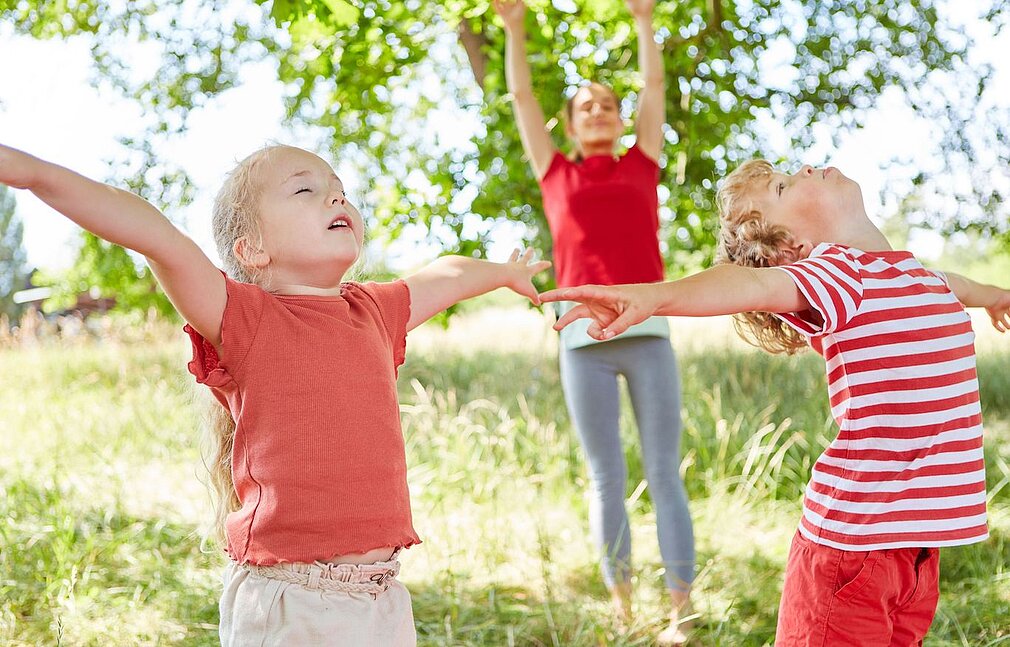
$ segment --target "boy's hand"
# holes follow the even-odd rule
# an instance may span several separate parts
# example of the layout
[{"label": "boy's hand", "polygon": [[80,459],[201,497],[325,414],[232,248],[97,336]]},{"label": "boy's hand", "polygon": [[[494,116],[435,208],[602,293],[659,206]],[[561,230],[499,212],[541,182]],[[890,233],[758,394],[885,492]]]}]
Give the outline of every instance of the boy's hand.
[{"label": "boy's hand", "polygon": [[652,15],[655,4],[655,0],[625,0],[628,8],[633,17],[638,18],[651,17]]},{"label": "boy's hand", "polygon": [[551,261],[533,261],[533,251],[530,247],[523,252],[518,249],[513,251],[508,260],[503,264],[506,275],[504,286],[509,288],[519,294],[528,298],[536,305],[540,305],[540,297],[531,281],[533,276],[551,267]]},{"label": "boy's hand", "polygon": [[33,183],[35,170],[40,163],[38,159],[22,151],[0,144],[0,183],[18,189],[30,189]]},{"label": "boy's hand", "polygon": [[639,323],[654,314],[659,304],[652,285],[643,284],[639,285],[604,286],[592,285],[552,290],[540,294],[541,302],[575,301],[580,304],[561,316],[554,325],[555,330],[560,330],[578,318],[589,318],[593,320],[587,331],[590,336],[599,340],[606,340],[622,333],[632,325]]},{"label": "boy's hand", "polygon": [[985,308],[990,317],[993,325],[996,329],[1002,333],[1010,331],[1010,290],[1004,290],[1000,289],[995,303]]},{"label": "boy's hand", "polygon": [[525,17],[526,7],[523,0],[492,0],[492,5],[495,11],[502,19],[507,30],[522,26]]}]

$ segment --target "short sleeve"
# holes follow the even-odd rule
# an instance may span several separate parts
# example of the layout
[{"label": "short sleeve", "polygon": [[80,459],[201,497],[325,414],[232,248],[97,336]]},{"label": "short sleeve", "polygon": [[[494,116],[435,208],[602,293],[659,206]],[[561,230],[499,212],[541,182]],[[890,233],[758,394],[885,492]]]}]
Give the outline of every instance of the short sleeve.
[{"label": "short sleeve", "polygon": [[197,382],[212,387],[220,387],[230,383],[241,368],[256,335],[262,316],[264,302],[268,295],[259,286],[235,281],[225,276],[227,300],[222,319],[221,336],[222,358],[214,346],[190,325],[186,324],[183,329],[189,336],[192,343],[193,357],[187,366],[190,373],[194,375]]},{"label": "short sleeve", "polygon": [[633,163],[637,166],[643,167],[647,171],[656,173],[658,181],[659,167],[658,162],[647,155],[641,150],[637,143],[628,149],[624,156],[626,160]]},{"label": "short sleeve", "polygon": [[811,317],[811,312],[779,314],[780,318],[806,336],[817,336],[837,332],[846,326],[857,313],[862,303],[863,287],[859,261],[843,248],[829,245],[819,245],[807,258],[794,263],[776,268],[787,273],[808,302],[815,317]]},{"label": "short sleeve", "polygon": [[559,151],[555,150],[554,154],[543,176],[540,178],[539,183],[542,187],[550,181],[560,170],[567,165],[572,165],[573,163]]},{"label": "short sleeve", "polygon": [[386,283],[371,282],[358,284],[359,288],[370,297],[377,307],[386,333],[393,349],[393,355],[394,367],[398,367],[405,361],[406,339],[407,332],[406,327],[410,317],[410,293],[406,282],[402,280],[398,280]]}]

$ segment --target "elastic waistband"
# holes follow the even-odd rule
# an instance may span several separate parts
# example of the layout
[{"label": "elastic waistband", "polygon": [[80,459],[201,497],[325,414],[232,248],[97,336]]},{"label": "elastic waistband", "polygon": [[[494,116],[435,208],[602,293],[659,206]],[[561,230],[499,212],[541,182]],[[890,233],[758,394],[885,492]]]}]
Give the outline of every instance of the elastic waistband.
[{"label": "elastic waistband", "polygon": [[400,571],[400,562],[394,559],[390,561],[359,565],[352,564],[304,563],[284,563],[268,566],[260,566],[249,564],[239,566],[262,577],[299,585],[309,589],[346,592],[361,592],[375,595],[387,591]]}]

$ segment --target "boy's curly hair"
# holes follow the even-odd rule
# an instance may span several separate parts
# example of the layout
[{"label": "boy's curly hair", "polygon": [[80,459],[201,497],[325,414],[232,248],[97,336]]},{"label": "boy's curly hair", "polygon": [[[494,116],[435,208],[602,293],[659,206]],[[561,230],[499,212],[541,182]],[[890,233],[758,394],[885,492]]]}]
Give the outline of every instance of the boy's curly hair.
[{"label": "boy's curly hair", "polygon": [[[717,262],[734,264],[749,267],[770,267],[787,264],[798,260],[791,249],[792,235],[784,227],[767,223],[754,199],[755,193],[770,181],[774,168],[766,160],[751,160],[741,165],[725,178],[716,195],[720,221],[720,231],[717,249]],[[734,324],[737,332],[744,340],[769,352],[792,354],[808,347],[806,340],[800,333],[772,314],[764,312],[746,312],[734,316]]]}]

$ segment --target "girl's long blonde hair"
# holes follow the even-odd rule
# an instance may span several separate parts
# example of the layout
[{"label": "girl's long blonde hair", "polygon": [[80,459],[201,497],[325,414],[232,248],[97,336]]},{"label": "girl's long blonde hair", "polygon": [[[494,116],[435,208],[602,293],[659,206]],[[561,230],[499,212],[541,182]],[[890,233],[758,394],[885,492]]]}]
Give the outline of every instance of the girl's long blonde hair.
[{"label": "girl's long blonde hair", "polygon": [[[215,199],[213,207],[212,226],[215,242],[226,273],[234,280],[247,283],[262,283],[263,273],[243,263],[234,252],[236,241],[243,237],[256,244],[261,243],[259,223],[256,213],[259,195],[254,178],[255,167],[280,145],[271,145],[260,149],[242,160],[230,173]],[[231,413],[214,398],[208,397],[203,418],[204,437],[203,446],[203,460],[208,473],[208,482],[214,509],[214,522],[210,539],[222,546],[225,542],[225,522],[228,514],[238,510],[241,505],[235,488],[232,470],[232,453],[236,428]]]},{"label": "girl's long blonde hair", "polygon": [[[720,232],[717,250],[717,262],[752,267],[771,267],[790,263],[798,260],[791,248],[793,238],[789,231],[781,226],[773,225],[765,221],[754,200],[755,191],[767,184],[775,170],[769,162],[762,160],[751,160],[741,165],[726,177],[717,193],[716,199],[720,220]],[[734,316],[734,324],[737,332],[744,340],[769,352],[792,354],[809,347],[806,340],[800,333],[771,313],[759,312],[746,312]]]}]

